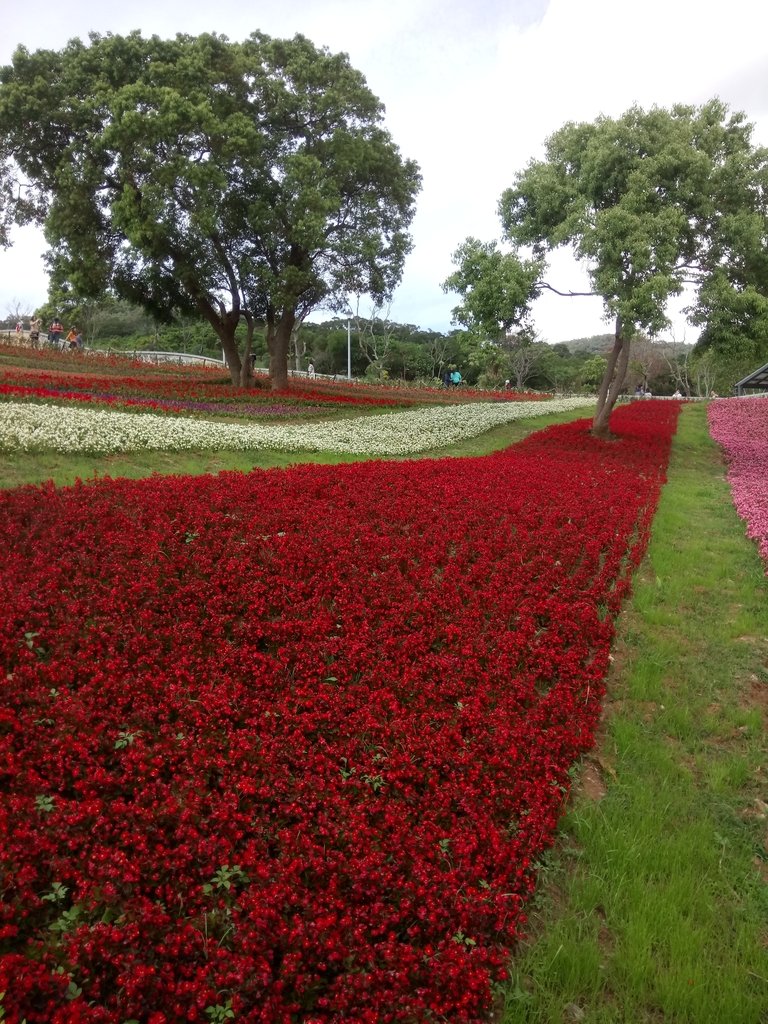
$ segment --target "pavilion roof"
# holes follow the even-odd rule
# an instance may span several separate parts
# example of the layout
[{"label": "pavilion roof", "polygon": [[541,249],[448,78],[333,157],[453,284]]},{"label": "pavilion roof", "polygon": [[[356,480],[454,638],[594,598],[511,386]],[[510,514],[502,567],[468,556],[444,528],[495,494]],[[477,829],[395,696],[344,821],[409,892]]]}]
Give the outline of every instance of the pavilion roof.
[{"label": "pavilion roof", "polygon": [[753,389],[768,390],[768,363],[751,373],[737,383],[734,388],[737,395],[740,395],[744,389]]}]

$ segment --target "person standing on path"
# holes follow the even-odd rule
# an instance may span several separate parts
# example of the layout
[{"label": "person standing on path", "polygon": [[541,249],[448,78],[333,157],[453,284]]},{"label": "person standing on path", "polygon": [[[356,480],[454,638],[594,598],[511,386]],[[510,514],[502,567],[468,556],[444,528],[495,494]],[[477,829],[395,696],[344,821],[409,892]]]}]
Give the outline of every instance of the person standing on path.
[{"label": "person standing on path", "polygon": [[42,325],[42,320],[38,317],[34,317],[30,322],[30,332],[29,337],[31,346],[34,348],[38,348],[39,342],[40,329]]},{"label": "person standing on path", "polygon": [[51,324],[49,330],[49,339],[52,345],[57,348],[60,346],[61,339],[64,332],[64,327],[58,318],[55,318]]}]

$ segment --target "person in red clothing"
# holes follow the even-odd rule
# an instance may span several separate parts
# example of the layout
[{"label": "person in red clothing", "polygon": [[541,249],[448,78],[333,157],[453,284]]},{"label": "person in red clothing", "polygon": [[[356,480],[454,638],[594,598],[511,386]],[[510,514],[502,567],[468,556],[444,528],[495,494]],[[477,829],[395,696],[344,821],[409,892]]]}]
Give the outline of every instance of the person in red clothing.
[{"label": "person in red clothing", "polygon": [[59,347],[64,330],[63,324],[56,318],[51,324],[49,330],[49,340],[54,347]]}]

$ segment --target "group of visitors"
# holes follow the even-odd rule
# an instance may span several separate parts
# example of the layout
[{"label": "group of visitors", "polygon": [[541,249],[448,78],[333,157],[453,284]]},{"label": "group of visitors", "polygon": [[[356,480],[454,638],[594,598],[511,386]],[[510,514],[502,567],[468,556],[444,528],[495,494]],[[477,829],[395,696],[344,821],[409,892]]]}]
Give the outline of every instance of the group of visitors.
[{"label": "group of visitors", "polygon": [[[72,351],[82,349],[84,345],[82,331],[74,324],[65,335],[65,327],[59,319],[55,318],[51,323],[47,332],[47,343],[52,347],[63,350],[68,349]],[[42,326],[42,320],[38,317],[33,317],[29,323],[29,340],[31,345],[36,348],[40,345]],[[21,332],[17,328],[17,334]]]},{"label": "group of visitors", "polygon": [[447,388],[461,385],[462,381],[462,375],[458,370],[454,369],[453,371],[446,369],[442,375],[442,383]]},{"label": "group of visitors", "polygon": [[[650,388],[645,387],[641,384],[638,384],[633,396],[636,398],[649,398],[653,397]],[[674,399],[682,399],[686,397],[681,391],[679,387],[677,387],[671,396]],[[717,397],[713,392],[711,397]]]}]

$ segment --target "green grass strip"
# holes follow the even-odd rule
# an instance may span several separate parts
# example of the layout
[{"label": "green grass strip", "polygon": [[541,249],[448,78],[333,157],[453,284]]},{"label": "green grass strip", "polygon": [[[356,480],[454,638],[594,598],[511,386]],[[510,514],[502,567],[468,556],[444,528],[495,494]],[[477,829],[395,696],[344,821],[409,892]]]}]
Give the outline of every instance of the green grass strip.
[{"label": "green grass strip", "polygon": [[[59,486],[72,485],[76,479],[87,480],[100,476],[138,478],[156,473],[190,475],[235,470],[247,472],[255,468],[273,468],[308,462],[331,464],[364,460],[365,456],[330,453],[295,453],[262,450],[249,452],[146,452],[106,456],[86,453],[72,454],[49,452],[23,452],[3,454],[0,460],[0,489],[51,480]],[[458,443],[450,448],[421,453],[417,457],[468,457],[485,455],[513,444],[534,431],[555,424],[591,416],[592,410],[588,408],[522,419],[493,428],[485,433]]]},{"label": "green grass strip", "polygon": [[620,619],[603,725],[595,752],[579,772],[557,847],[547,858],[531,920],[531,939],[513,960],[513,982],[500,993],[497,1021],[507,1024],[766,1024],[768,1011],[768,761],[765,734],[768,700],[768,585],[763,566],[732,505],[720,453],[708,435],[705,405],[685,406],[647,557],[635,578],[634,595]]}]

